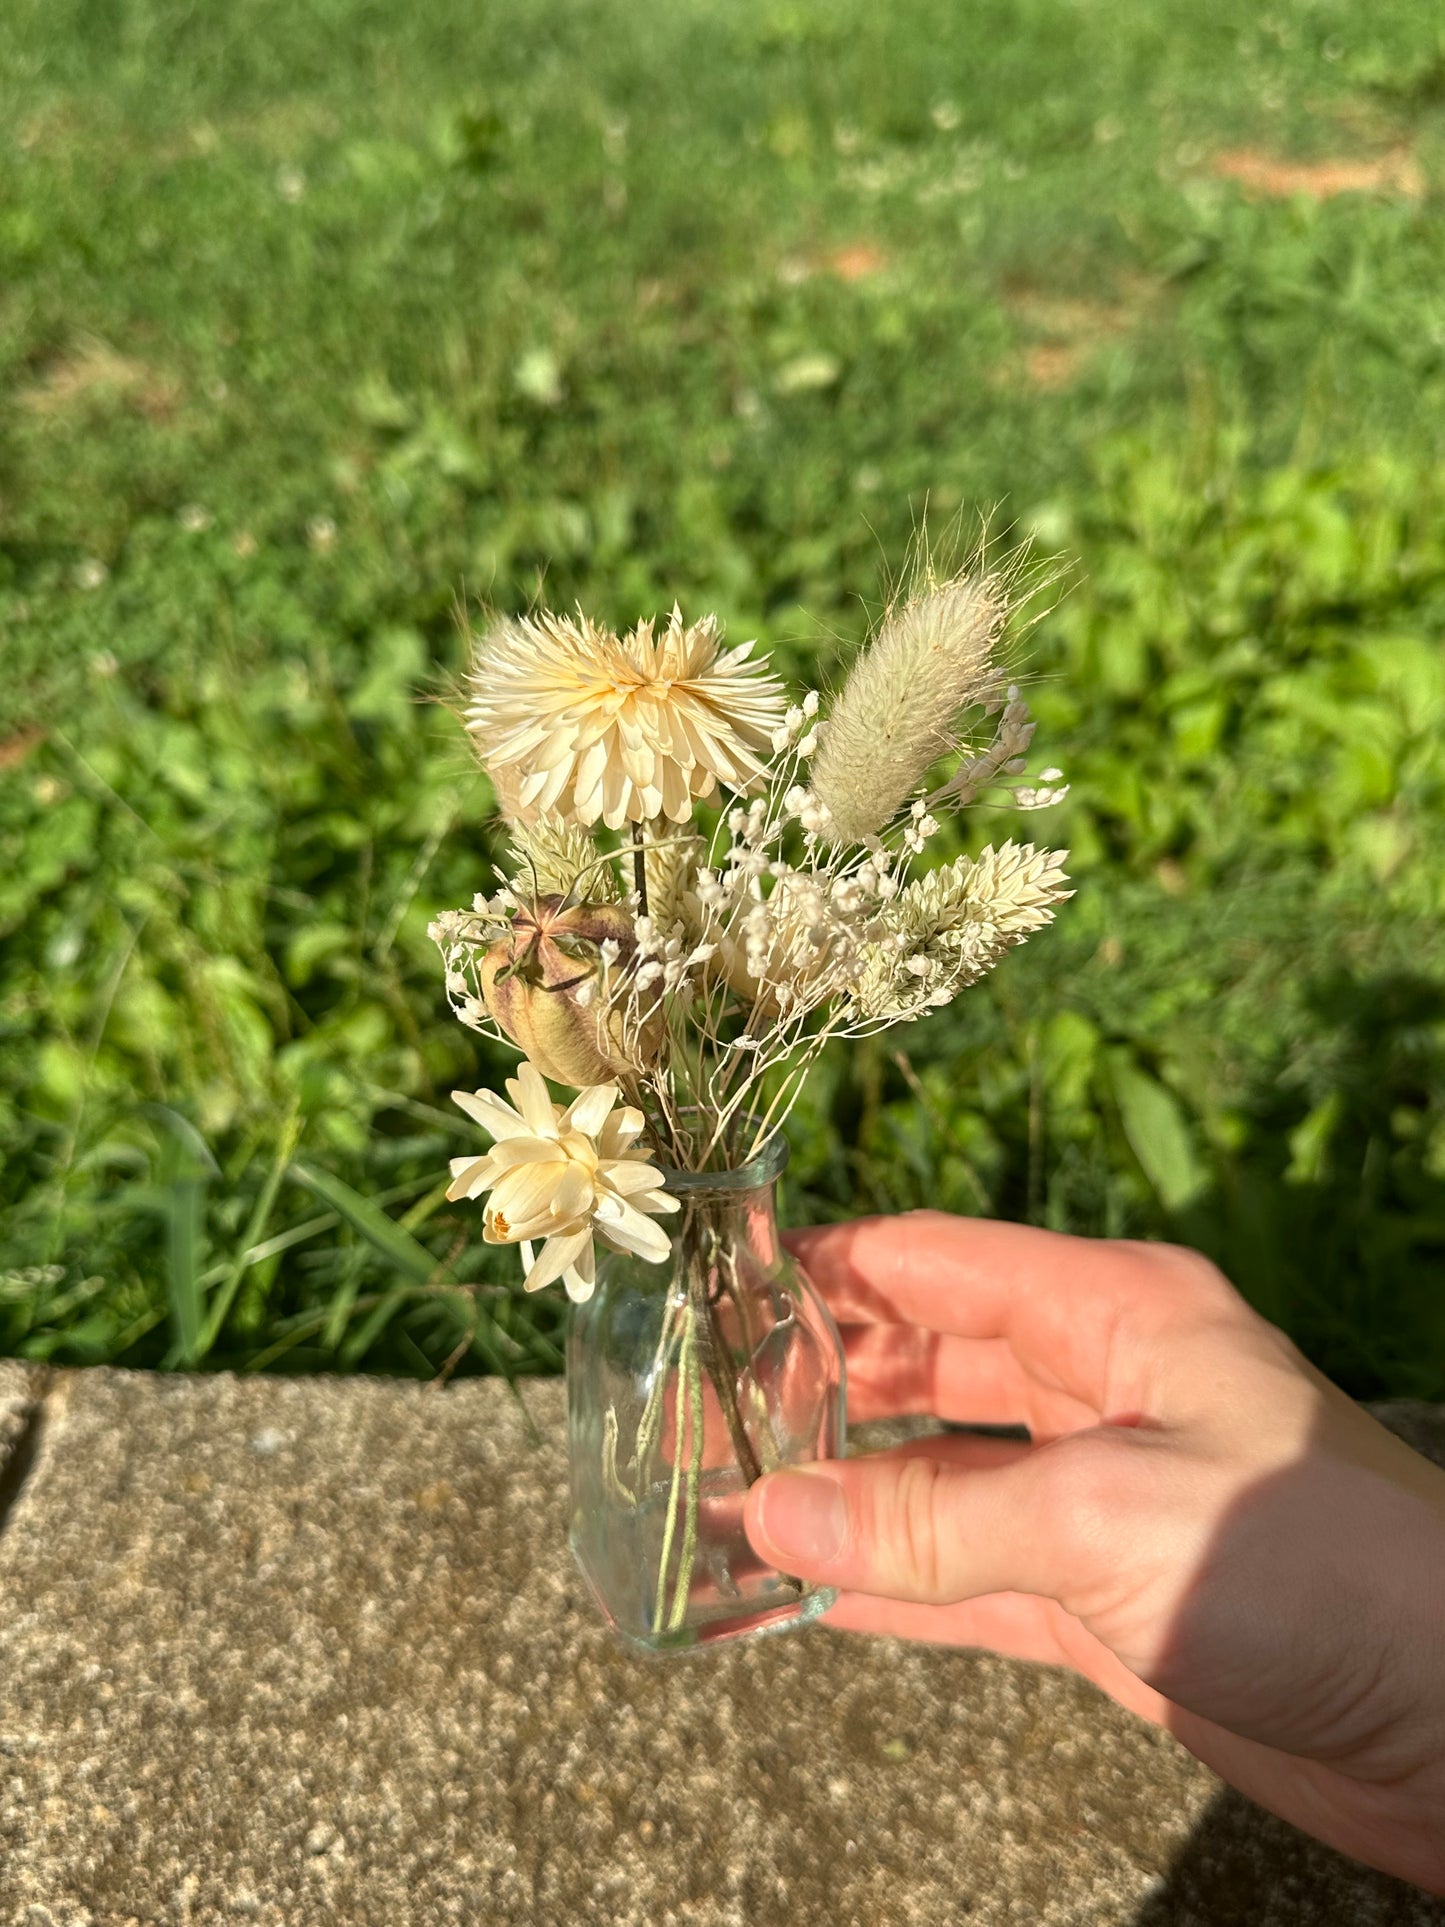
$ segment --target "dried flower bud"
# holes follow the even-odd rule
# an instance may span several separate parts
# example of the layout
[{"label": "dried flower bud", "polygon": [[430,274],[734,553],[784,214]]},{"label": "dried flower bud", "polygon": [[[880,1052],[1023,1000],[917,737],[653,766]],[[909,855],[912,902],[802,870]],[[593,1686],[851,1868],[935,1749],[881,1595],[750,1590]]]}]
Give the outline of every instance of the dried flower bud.
[{"label": "dried flower bud", "polygon": [[[510,934],[492,945],[481,962],[479,979],[488,1011],[503,1031],[548,1078],[578,1088],[610,1082],[638,1067],[623,1049],[621,1017],[597,993],[604,944],[616,945],[616,956],[626,966],[637,952],[631,918],[619,905],[591,903],[569,904],[564,897],[547,896],[516,911]],[[655,1049],[655,1030],[643,1043]]]}]

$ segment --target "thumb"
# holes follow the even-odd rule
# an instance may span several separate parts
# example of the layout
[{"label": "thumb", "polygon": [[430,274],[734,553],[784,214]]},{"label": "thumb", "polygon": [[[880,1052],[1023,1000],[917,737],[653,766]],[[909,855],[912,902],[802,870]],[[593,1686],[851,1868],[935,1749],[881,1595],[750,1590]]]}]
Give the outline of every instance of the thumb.
[{"label": "thumb", "polygon": [[755,1550],[780,1570],[846,1591],[929,1604],[944,1604],[1009,1590],[1064,1600],[1108,1547],[1096,1510],[1086,1521],[1077,1502],[1081,1458],[1068,1438],[1035,1448],[1006,1441],[954,1437],[931,1439],[856,1460],[821,1462],[764,1476],[747,1495],[744,1527]]}]

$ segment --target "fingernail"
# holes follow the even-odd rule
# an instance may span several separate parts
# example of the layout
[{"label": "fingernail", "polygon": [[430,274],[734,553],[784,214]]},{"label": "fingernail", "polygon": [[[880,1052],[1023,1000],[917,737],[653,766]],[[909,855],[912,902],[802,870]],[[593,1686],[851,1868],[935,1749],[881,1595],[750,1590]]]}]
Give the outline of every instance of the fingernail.
[{"label": "fingernail", "polygon": [[781,1472],[772,1475],[764,1485],[761,1504],[761,1524],[763,1533],[774,1550],[805,1564],[832,1562],[841,1553],[847,1533],[848,1517],[846,1499],[840,1483],[827,1473]]}]

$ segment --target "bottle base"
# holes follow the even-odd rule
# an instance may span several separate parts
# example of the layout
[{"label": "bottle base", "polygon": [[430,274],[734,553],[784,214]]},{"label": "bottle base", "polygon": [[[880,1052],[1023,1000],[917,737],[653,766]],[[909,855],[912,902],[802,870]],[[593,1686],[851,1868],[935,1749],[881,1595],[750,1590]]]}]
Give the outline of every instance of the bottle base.
[{"label": "bottle base", "polygon": [[581,1548],[575,1525],[568,1537],[576,1567],[584,1578],[600,1613],[615,1636],[632,1651],[653,1658],[704,1650],[728,1642],[772,1636],[807,1626],[828,1610],[838,1597],[836,1588],[814,1588],[792,1599],[776,1603],[740,1604],[738,1610],[713,1613],[696,1623],[654,1632],[627,1625],[614,1612],[596,1579]]}]

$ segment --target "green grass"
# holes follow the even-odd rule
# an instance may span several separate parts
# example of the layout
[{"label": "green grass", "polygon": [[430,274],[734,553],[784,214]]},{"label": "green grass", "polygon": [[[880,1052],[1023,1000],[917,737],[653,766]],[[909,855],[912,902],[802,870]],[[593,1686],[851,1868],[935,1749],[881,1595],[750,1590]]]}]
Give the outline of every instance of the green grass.
[{"label": "green grass", "polygon": [[[766,642],[796,674],[828,675],[861,632],[916,523],[998,505],[998,522],[1080,558],[1077,581],[1028,646],[1042,746],[1076,786],[1047,833],[1073,847],[1080,894],[1061,920],[952,1014],[827,1061],[794,1125],[793,1216],[937,1203],[1093,1232],[1177,1236],[1202,1245],[1351,1390],[1445,1394],[1445,940],[1441,940],[1445,693],[1445,44],[1433,0],[1275,6],[914,0],[892,11],[821,0],[548,7],[241,1],[227,9],[16,0],[0,29],[0,1349],[34,1358],[216,1367],[551,1370],[560,1318],[440,1195],[447,1157],[472,1140],[445,1092],[499,1071],[447,1014],[425,923],[488,882],[487,794],[439,700],[461,666],[456,601],[583,603],[620,624],[680,600]],[[1216,165],[1240,149],[1301,162],[1384,161],[1378,192],[1248,198]]]}]

